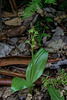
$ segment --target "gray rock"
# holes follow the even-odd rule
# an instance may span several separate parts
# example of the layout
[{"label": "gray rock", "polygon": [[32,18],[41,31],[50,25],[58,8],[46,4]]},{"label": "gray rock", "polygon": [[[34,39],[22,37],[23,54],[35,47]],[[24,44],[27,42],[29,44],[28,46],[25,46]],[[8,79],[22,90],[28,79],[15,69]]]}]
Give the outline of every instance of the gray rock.
[{"label": "gray rock", "polygon": [[55,53],[59,51],[59,49],[63,49],[66,45],[66,43],[64,43],[62,39],[58,39],[60,40],[54,41],[51,43],[49,43],[46,49],[50,52],[53,53]]},{"label": "gray rock", "polygon": [[47,41],[45,44],[45,46],[49,46],[48,45],[53,42],[52,38],[51,40]]},{"label": "gray rock", "polygon": [[0,43],[0,57],[4,57],[8,55],[10,54],[8,53],[10,53],[13,48],[14,50],[14,46],[11,46],[4,43]]},{"label": "gray rock", "polygon": [[67,59],[66,59],[62,61],[58,61],[57,64],[54,64],[54,68],[60,68],[61,65],[67,65]]},{"label": "gray rock", "polygon": [[14,45],[17,43],[18,39],[18,38],[15,37],[8,40],[8,42],[9,44]]},{"label": "gray rock", "polygon": [[49,9],[48,7],[43,10],[46,12],[52,13],[51,12],[50,7]]},{"label": "gray rock", "polygon": [[53,32],[53,33],[57,31],[54,29],[52,29],[51,32]]},{"label": "gray rock", "polygon": [[26,100],[26,96],[29,92],[29,88],[22,90],[18,92],[18,96],[20,97],[20,100]]},{"label": "gray rock", "polygon": [[62,37],[62,39],[67,45],[67,36],[63,36],[65,37]]},{"label": "gray rock", "polygon": [[54,30],[56,31],[53,36],[64,36],[64,30],[62,28],[58,27]]},{"label": "gray rock", "polygon": [[26,50],[25,47],[25,43],[26,42],[22,41],[21,42],[18,46],[17,48],[21,51],[19,52],[22,52]]},{"label": "gray rock", "polygon": [[12,50],[10,54],[13,56],[15,56],[20,55],[18,50],[16,49],[14,50]]},{"label": "gray rock", "polygon": [[59,16],[63,14],[63,12],[61,11],[56,11],[56,16]]},{"label": "gray rock", "polygon": [[62,24],[67,28],[67,18],[65,18],[62,20]]},{"label": "gray rock", "polygon": [[55,9],[50,7],[51,8],[48,7],[43,10],[47,13],[48,18],[49,17],[54,18],[55,17],[54,14],[56,11]]},{"label": "gray rock", "polygon": [[57,26],[58,25],[57,22],[54,21],[54,25]]},{"label": "gray rock", "polygon": [[55,16],[51,13],[47,13],[48,17],[54,18]]},{"label": "gray rock", "polygon": [[47,39],[46,35],[44,38],[43,36],[43,44],[45,44]]},{"label": "gray rock", "polygon": [[54,41],[56,41],[60,39],[60,36],[53,36],[52,39]]},{"label": "gray rock", "polygon": [[54,14],[56,11],[55,9],[50,7],[51,12]]},{"label": "gray rock", "polygon": [[6,87],[5,91],[3,95],[3,98],[6,98],[12,94],[12,92],[11,87]]},{"label": "gray rock", "polygon": [[0,98],[2,96],[3,92],[3,87],[0,87]]},{"label": "gray rock", "polygon": [[67,22],[67,18],[65,18],[64,17],[63,22]]},{"label": "gray rock", "polygon": [[57,11],[55,9],[50,7],[51,8],[48,7],[43,10],[46,12],[51,13],[55,13]]}]

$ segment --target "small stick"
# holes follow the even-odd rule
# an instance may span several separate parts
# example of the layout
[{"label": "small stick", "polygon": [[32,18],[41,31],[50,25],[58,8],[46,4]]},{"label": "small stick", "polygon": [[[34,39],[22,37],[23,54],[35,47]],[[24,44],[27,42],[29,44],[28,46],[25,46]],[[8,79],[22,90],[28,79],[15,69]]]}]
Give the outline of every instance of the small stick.
[{"label": "small stick", "polygon": [[9,2],[11,6],[12,12],[15,13],[15,11],[11,0],[9,0]]},{"label": "small stick", "polygon": [[6,85],[10,86],[12,82],[12,79],[0,79],[0,85]]},{"label": "small stick", "polygon": [[14,7],[16,10],[17,12],[17,8],[16,1],[15,0],[12,0]]},{"label": "small stick", "polygon": [[20,73],[11,71],[7,71],[7,70],[0,69],[0,74],[2,74],[15,77],[26,78],[26,75],[24,73]]},{"label": "small stick", "polygon": [[[12,82],[13,79],[0,79],[0,85],[2,85],[11,86]],[[41,85],[42,84],[41,79],[39,79],[33,84],[37,85]]]}]

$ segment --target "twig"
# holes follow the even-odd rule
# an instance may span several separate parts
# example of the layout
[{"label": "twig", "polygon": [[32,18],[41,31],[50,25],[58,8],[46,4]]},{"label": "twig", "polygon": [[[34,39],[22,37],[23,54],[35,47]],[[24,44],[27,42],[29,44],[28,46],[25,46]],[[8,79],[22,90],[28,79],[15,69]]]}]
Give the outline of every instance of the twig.
[{"label": "twig", "polygon": [[[13,79],[0,79],[0,85],[6,85],[10,86],[12,82]],[[39,79],[33,84],[37,85],[41,85],[42,84],[41,79]]]},{"label": "twig", "polygon": [[11,71],[7,71],[7,70],[0,69],[0,74],[2,74],[15,77],[26,78],[26,75],[24,73],[20,73]]},{"label": "twig", "polygon": [[0,85],[9,85],[10,86],[12,82],[12,79],[0,79]]}]

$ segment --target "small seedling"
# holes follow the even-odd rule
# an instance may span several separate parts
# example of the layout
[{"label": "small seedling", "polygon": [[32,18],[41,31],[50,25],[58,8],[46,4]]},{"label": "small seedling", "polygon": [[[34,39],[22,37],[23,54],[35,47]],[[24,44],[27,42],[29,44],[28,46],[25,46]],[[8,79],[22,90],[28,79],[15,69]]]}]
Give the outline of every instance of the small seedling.
[{"label": "small seedling", "polygon": [[67,86],[67,73],[63,72],[65,71],[63,69],[58,77],[57,75],[56,78],[51,78],[47,76],[46,78],[42,78],[42,82],[44,83],[44,88],[47,88],[50,95],[52,99],[52,100],[56,100],[57,97],[57,100],[64,100],[64,99],[63,95],[61,98],[60,93],[58,90],[59,90],[59,86],[61,86],[60,89],[65,91],[64,88],[64,86]]}]

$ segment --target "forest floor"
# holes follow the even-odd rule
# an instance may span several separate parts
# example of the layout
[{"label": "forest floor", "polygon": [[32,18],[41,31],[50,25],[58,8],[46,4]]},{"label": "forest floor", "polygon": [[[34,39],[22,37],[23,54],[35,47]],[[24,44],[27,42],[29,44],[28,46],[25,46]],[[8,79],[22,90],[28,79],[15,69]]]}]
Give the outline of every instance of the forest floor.
[{"label": "forest floor", "polygon": [[[50,96],[49,95],[46,91],[47,90],[45,87],[43,91],[41,91],[44,86],[40,81],[40,83],[35,85],[33,92],[33,96],[29,93],[29,89],[22,90],[18,92],[12,93],[11,89],[11,85],[13,77],[14,77],[18,76],[18,72],[20,74],[19,77],[24,76],[20,73],[24,73],[25,74],[27,66],[29,63],[31,59],[31,49],[29,45],[25,41],[28,39],[30,39],[28,32],[29,29],[33,27],[32,26],[39,32],[38,37],[35,39],[37,44],[36,43],[36,47],[34,49],[34,55],[41,47],[44,48],[49,51],[48,61],[46,67],[42,76],[43,77],[47,76],[47,75],[51,77],[55,77],[57,73],[59,73],[58,69],[59,70],[65,69],[64,70],[66,73],[67,71],[67,13],[64,11],[54,9],[56,8],[48,7],[44,8],[43,12],[42,9],[39,9],[38,13],[33,14],[31,17],[24,19],[22,19],[22,13],[24,10],[22,6],[21,8],[19,8],[17,13],[14,13],[3,11],[2,15],[3,17],[3,25],[2,23],[3,30],[1,34],[0,32],[0,100],[51,100]],[[65,94],[65,100],[67,100],[67,94]],[[49,34],[47,35],[51,37],[46,37],[48,36],[44,34]],[[67,88],[66,86],[66,90],[67,92]],[[43,14],[47,13],[46,14],[46,15]]]}]

